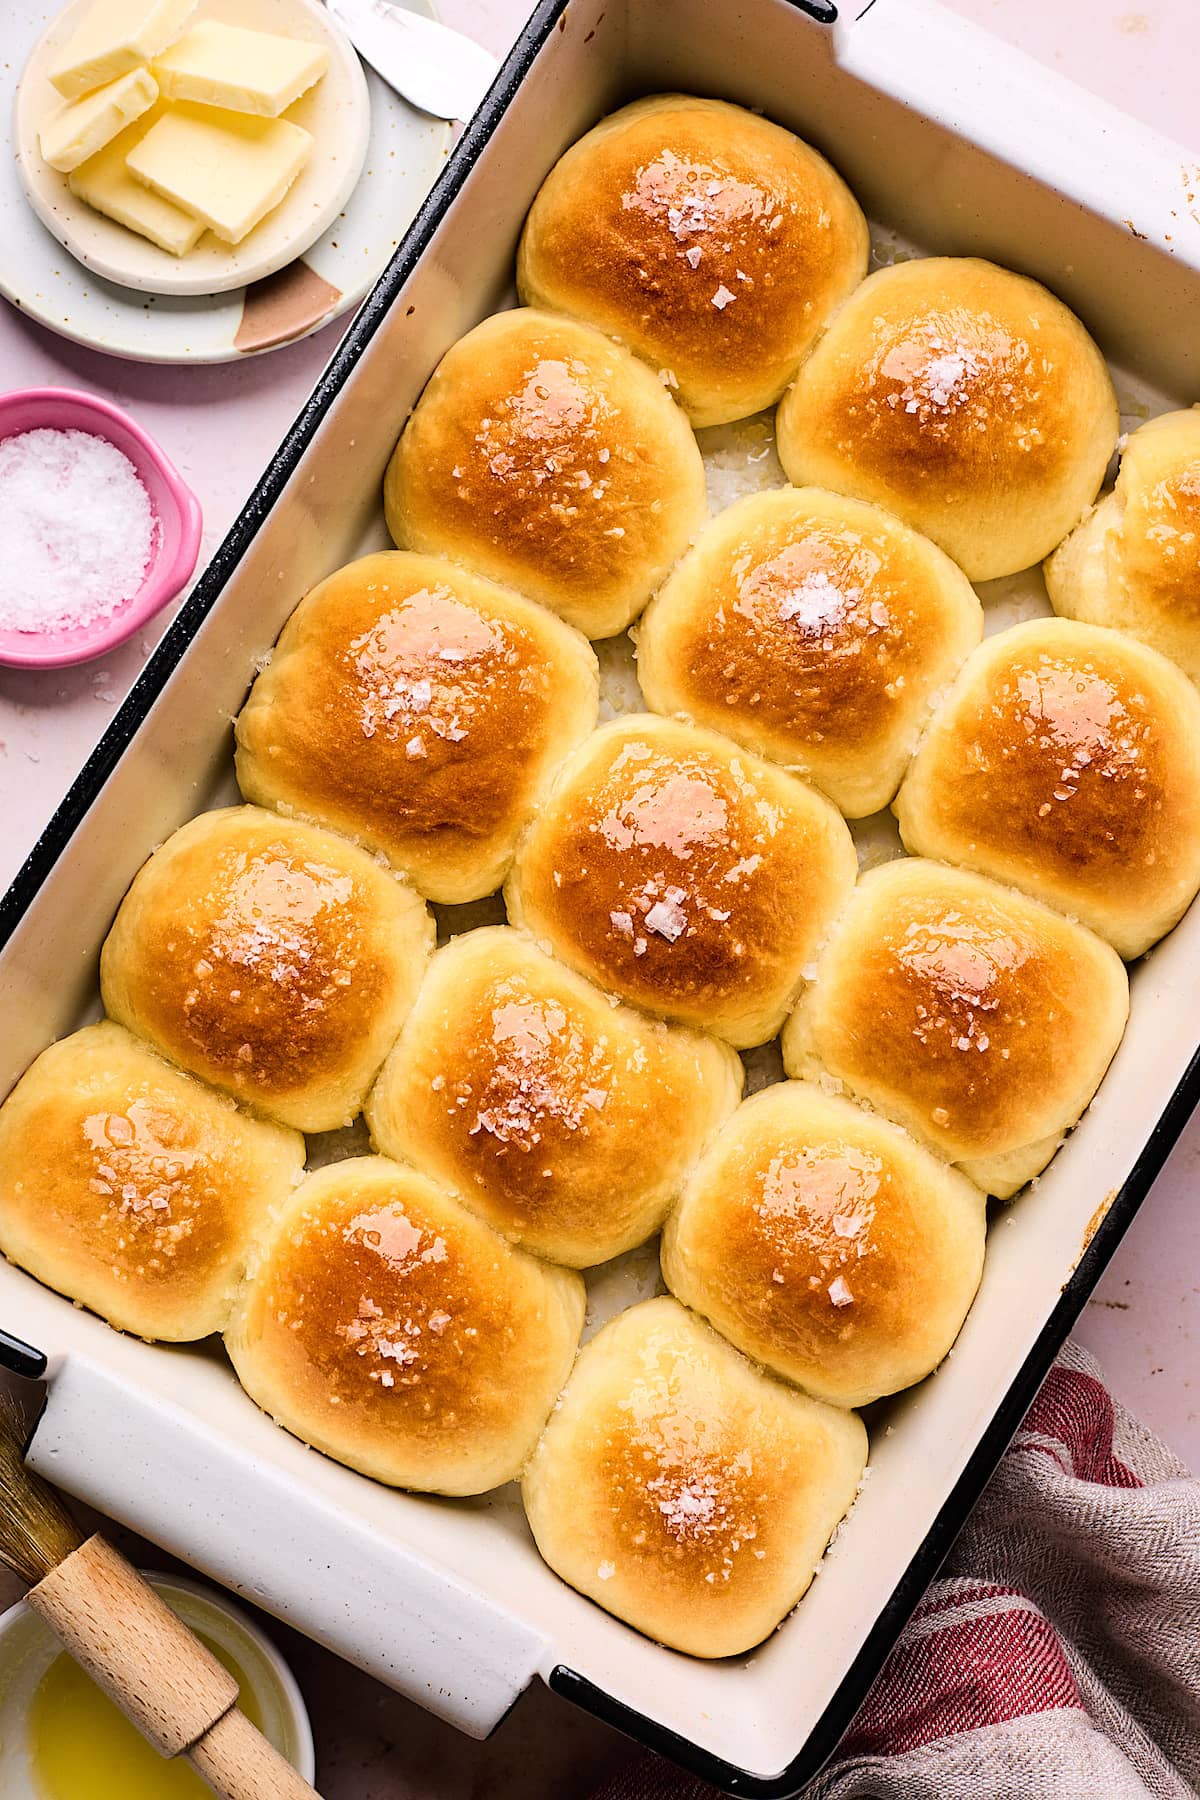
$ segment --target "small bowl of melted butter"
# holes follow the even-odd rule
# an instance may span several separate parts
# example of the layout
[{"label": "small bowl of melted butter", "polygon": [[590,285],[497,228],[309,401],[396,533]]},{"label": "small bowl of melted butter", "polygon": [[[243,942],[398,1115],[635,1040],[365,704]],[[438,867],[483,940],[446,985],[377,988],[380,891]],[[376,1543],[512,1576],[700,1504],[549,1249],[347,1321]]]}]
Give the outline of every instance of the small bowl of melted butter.
[{"label": "small bowl of melted butter", "polygon": [[[23,1601],[0,1616],[0,1800],[212,1800],[211,1791],[182,1759],[168,1763],[153,1750],[65,1652],[35,1613]],[[238,1680],[241,1706],[253,1722],[308,1781],[314,1780],[315,1760],[312,1733],[303,1699],[289,1668],[259,1627],[221,1594],[181,1577],[150,1575],[153,1586]]]}]

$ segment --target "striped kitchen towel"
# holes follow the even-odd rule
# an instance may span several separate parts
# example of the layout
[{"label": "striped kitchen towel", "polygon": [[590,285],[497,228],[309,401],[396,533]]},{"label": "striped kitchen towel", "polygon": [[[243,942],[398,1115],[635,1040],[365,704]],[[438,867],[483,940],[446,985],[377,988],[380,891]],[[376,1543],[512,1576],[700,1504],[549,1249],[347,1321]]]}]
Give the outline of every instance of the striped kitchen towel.
[{"label": "striped kitchen towel", "polygon": [[[806,1800],[1148,1800],[1193,1800],[1200,1789],[1200,1485],[1168,1449],[1113,1402],[1088,1354],[1071,1344],[1057,1362],[937,1580],[925,1595],[830,1766],[807,1791]],[[634,1759],[594,1800],[711,1800],[715,1790],[650,1755]]]}]

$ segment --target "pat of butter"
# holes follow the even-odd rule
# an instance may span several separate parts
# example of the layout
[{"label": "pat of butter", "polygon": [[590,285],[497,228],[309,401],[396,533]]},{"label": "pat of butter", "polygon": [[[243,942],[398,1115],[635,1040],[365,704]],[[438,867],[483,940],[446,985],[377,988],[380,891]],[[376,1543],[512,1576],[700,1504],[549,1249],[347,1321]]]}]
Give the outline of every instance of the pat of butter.
[{"label": "pat of butter", "polygon": [[141,117],[153,106],[158,94],[157,84],[147,69],[140,68],[122,76],[76,101],[69,102],[50,116],[41,127],[39,138],[43,157],[50,166],[64,173],[71,171],[98,152],[125,128]]},{"label": "pat of butter", "polygon": [[182,31],[195,6],[197,0],[95,0],[61,52],[48,78],[66,98],[75,99],[142,65],[166,50]]},{"label": "pat of butter", "polygon": [[309,157],[314,142],[310,133],[284,119],[265,119],[220,109],[182,106],[163,115],[129,154],[126,167],[134,178],[207,224],[222,241],[236,246],[282,200]]},{"label": "pat of butter", "polygon": [[144,237],[171,254],[181,257],[194,248],[205,229],[203,222],[139,183],[128,172],[125,159],[146,133],[143,123],[131,126],[68,176],[68,184],[72,192],[100,213]]},{"label": "pat of butter", "polygon": [[162,91],[169,99],[198,102],[258,116],[277,117],[324,75],[329,57],[323,45],[202,18],[156,61],[155,72]]}]

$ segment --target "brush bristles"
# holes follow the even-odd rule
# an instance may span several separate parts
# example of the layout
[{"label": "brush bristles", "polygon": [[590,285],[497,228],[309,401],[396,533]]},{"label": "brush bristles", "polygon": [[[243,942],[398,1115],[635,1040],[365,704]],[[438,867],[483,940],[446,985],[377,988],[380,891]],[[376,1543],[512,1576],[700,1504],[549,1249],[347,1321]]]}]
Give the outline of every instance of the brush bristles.
[{"label": "brush bristles", "polygon": [[32,1588],[79,1547],[82,1536],[57,1492],[26,1466],[23,1454],[26,1434],[23,1416],[10,1394],[0,1394],[0,1560]]}]

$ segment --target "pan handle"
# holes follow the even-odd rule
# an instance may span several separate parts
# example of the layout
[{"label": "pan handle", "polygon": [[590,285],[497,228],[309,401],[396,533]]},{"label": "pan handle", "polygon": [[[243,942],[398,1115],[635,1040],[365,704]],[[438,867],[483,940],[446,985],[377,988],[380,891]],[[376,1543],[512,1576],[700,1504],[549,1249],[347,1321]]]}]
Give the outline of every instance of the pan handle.
[{"label": "pan handle", "polygon": [[236,1434],[217,1434],[191,1413],[126,1384],[86,1357],[69,1354],[58,1364],[49,1383],[47,1403],[27,1453],[29,1462],[55,1485],[95,1506],[476,1738],[486,1737],[549,1658],[547,1639],[447,1568],[401,1542],[398,1533],[377,1528],[353,1505],[358,1478],[320,1459],[311,1479],[297,1479],[254,1449],[258,1429],[277,1432],[246,1400],[245,1429]]},{"label": "pan handle", "polygon": [[1200,269],[1200,160],[1016,48],[932,0],[841,0],[834,36],[836,61],[849,73],[1026,172],[1100,216],[1120,221],[1136,236]]}]

